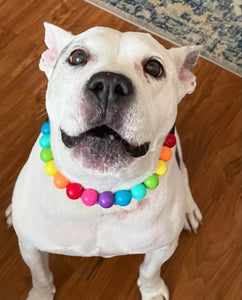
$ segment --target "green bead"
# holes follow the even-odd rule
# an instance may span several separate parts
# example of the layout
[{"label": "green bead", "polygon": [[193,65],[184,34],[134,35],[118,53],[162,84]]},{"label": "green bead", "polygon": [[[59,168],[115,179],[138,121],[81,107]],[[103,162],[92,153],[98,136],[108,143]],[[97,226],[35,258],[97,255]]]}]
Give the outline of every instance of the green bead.
[{"label": "green bead", "polygon": [[159,183],[159,179],[157,175],[158,174],[153,174],[153,175],[149,177],[143,182],[145,186],[149,189],[153,189],[157,187]]},{"label": "green bead", "polygon": [[49,147],[45,147],[47,148],[42,149],[40,153],[40,157],[43,162],[47,162],[51,160],[53,160],[53,155],[51,149]]}]

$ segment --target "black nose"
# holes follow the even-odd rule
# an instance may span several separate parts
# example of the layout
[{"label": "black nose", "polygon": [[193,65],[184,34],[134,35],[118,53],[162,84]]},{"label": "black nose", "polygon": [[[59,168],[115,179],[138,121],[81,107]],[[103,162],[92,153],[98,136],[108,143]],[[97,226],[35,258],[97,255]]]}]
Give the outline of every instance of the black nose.
[{"label": "black nose", "polygon": [[87,90],[92,99],[100,106],[105,110],[109,107],[112,107],[113,105],[121,100],[125,100],[132,96],[134,90],[132,82],[129,78],[121,74],[109,72],[100,72],[93,75],[89,81],[87,85]]}]

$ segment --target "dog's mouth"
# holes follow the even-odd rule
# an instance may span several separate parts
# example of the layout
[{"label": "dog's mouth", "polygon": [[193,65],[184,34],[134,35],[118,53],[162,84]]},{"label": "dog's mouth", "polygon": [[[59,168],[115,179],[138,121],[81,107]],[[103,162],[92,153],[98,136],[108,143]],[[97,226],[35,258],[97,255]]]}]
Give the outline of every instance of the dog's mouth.
[{"label": "dog's mouth", "polygon": [[116,155],[118,151],[124,155],[125,153],[132,157],[140,157],[145,155],[149,149],[149,141],[139,145],[133,145],[123,138],[122,138],[120,134],[110,127],[105,125],[101,125],[90,129],[83,133],[77,136],[72,136],[68,135],[65,131],[61,129],[61,135],[62,141],[67,148],[79,149],[83,148],[87,150],[88,146],[90,148],[88,152],[94,155],[108,155],[109,157],[113,154]]}]

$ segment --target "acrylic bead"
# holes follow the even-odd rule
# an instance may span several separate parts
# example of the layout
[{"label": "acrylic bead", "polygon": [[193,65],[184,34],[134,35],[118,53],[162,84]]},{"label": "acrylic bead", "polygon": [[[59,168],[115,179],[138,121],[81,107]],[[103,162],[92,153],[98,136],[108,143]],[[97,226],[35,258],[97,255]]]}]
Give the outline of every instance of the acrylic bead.
[{"label": "acrylic bead", "polygon": [[45,171],[48,176],[54,176],[56,175],[58,171],[54,164],[54,162],[55,161],[52,160],[48,161],[45,165]]},{"label": "acrylic bead", "polygon": [[114,196],[112,192],[106,191],[102,193],[101,193],[98,198],[98,203],[101,207],[105,208],[109,208],[113,206],[114,202]]},{"label": "acrylic bead", "polygon": [[159,183],[159,179],[157,175],[155,174],[153,174],[153,175],[149,177],[144,181],[144,185],[149,189],[153,189],[157,187]]},{"label": "acrylic bead", "polygon": [[96,190],[92,189],[86,189],[82,194],[81,198],[83,203],[87,206],[92,206],[96,204],[98,199],[98,194]]},{"label": "acrylic bead", "polygon": [[166,146],[163,146],[161,150],[160,156],[159,159],[164,161],[168,161],[170,160],[172,156],[172,152],[170,148]]},{"label": "acrylic bead", "polygon": [[53,155],[51,150],[50,147],[45,147],[47,148],[43,148],[40,153],[40,157],[43,162],[47,162],[51,160],[53,160]]},{"label": "acrylic bead", "polygon": [[157,167],[156,174],[157,172],[157,175],[161,176],[165,174],[167,171],[167,165],[165,161],[159,160]]},{"label": "acrylic bead", "polygon": [[132,198],[131,193],[127,190],[120,190],[115,193],[115,203],[120,206],[126,206],[130,203]]},{"label": "acrylic bead", "polygon": [[144,198],[146,194],[146,190],[145,186],[141,183],[142,184],[139,184],[131,188],[131,194],[134,199],[139,200],[143,199]]},{"label": "acrylic bead", "polygon": [[59,172],[54,176],[54,184],[57,188],[62,189],[66,188],[69,183],[69,181],[70,180],[66,179],[66,177]]},{"label": "acrylic bead", "polygon": [[48,134],[46,134],[42,136],[41,137],[39,141],[39,143],[42,149],[43,148],[50,147],[50,135]]},{"label": "acrylic bead", "polygon": [[45,122],[42,126],[41,128],[41,132],[45,135],[46,134],[50,134],[50,123],[49,122]]},{"label": "acrylic bead", "polygon": [[169,133],[166,138],[164,145],[165,146],[169,147],[170,148],[171,148],[176,145],[176,137],[171,133]]},{"label": "acrylic bead", "polygon": [[66,193],[67,195],[70,199],[75,200],[81,197],[83,191],[83,187],[80,184],[76,183],[69,183],[66,188]]}]

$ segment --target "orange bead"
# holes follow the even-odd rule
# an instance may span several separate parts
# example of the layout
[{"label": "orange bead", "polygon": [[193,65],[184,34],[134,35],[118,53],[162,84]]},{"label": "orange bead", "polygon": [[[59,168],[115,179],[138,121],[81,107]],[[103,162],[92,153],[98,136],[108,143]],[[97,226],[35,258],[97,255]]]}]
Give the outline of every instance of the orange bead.
[{"label": "orange bead", "polygon": [[163,146],[161,150],[160,156],[159,159],[164,161],[168,161],[170,160],[172,156],[172,152],[170,148],[166,146]]},{"label": "orange bead", "polygon": [[57,188],[62,189],[66,188],[66,187],[69,183],[69,182],[65,177],[65,176],[58,172],[54,177],[54,184]]}]

